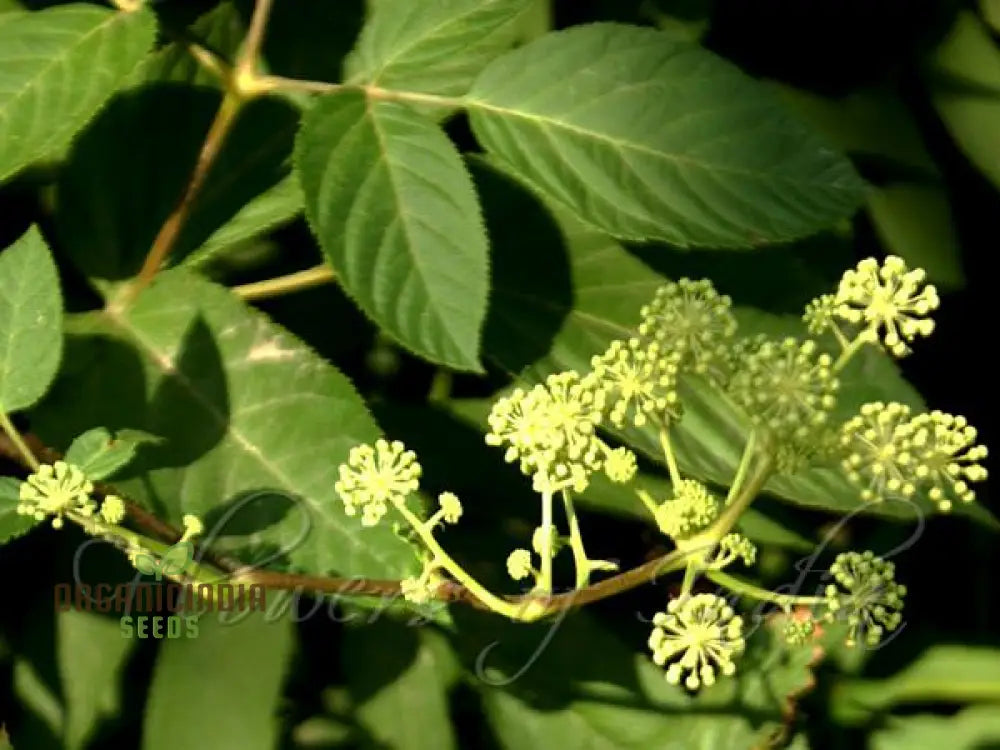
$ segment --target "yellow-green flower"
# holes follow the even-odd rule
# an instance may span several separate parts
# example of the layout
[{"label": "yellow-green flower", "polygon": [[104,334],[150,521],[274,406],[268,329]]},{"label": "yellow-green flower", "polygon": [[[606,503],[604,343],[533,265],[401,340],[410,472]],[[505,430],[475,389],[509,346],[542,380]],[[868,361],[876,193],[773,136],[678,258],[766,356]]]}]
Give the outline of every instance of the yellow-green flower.
[{"label": "yellow-green flower", "polygon": [[458,496],[451,492],[442,492],[438,498],[443,520],[448,523],[454,524],[458,522],[463,512],[463,508]]},{"label": "yellow-green flower", "polygon": [[913,451],[914,424],[910,421],[910,408],[900,403],[873,402],[863,405],[859,414],[845,423],[841,430],[841,446],[844,454],[843,467],[850,480],[861,488],[861,499],[868,501],[878,501],[891,497],[911,497],[916,490],[917,466]]},{"label": "yellow-green flower", "polygon": [[508,557],[506,563],[507,571],[511,578],[515,580],[521,580],[534,573],[531,554],[528,550],[521,548],[512,551]]},{"label": "yellow-green flower", "polygon": [[362,513],[362,525],[373,526],[386,514],[389,505],[404,502],[407,496],[418,489],[421,468],[413,452],[406,450],[402,442],[379,439],[373,446],[365,444],[354,447],[350,452],[347,463],[339,466],[339,479],[334,486],[343,501],[347,515],[354,516],[360,507]]},{"label": "yellow-green flower", "polygon": [[660,505],[656,510],[655,519],[660,530],[675,540],[685,539],[706,528],[718,517],[721,505],[718,499],[710,493],[706,486],[694,480],[682,480],[673,487],[673,497]]},{"label": "yellow-green flower", "polygon": [[506,447],[505,460],[518,460],[522,472],[533,477],[533,486],[537,492],[553,493],[562,489],[585,490],[592,473],[601,469],[609,449],[595,434],[602,417],[605,395],[592,376],[581,378],[576,372],[568,371],[550,376],[529,391],[518,389],[496,402],[488,418],[490,429],[486,436],[487,444]]},{"label": "yellow-green flower", "polygon": [[121,498],[115,495],[107,495],[102,502],[100,509],[100,515],[103,520],[109,524],[116,525],[123,521],[126,515],[126,508],[124,503]]},{"label": "yellow-green flower", "polygon": [[605,353],[592,359],[593,374],[606,392],[610,408],[609,419],[616,427],[622,427],[628,418],[636,427],[642,427],[651,416],[660,423],[665,423],[677,417],[679,413],[677,386],[678,363],[681,357],[677,352],[667,352],[655,341],[644,345],[639,339],[633,338],[626,341],[613,341]]},{"label": "yellow-green flower", "polygon": [[813,340],[799,341],[791,337],[776,341],[760,338],[749,344],[729,384],[729,390],[735,401],[743,407],[754,422],[770,430],[778,443],[788,445],[791,449],[779,454],[779,469],[788,472],[796,471],[813,456],[815,449],[824,444],[818,437],[825,430],[832,410],[836,405],[839,382],[832,370],[833,359],[821,351]]},{"label": "yellow-green flower", "polygon": [[728,676],[736,673],[735,659],[744,652],[745,644],[742,628],[742,620],[722,598],[712,594],[699,594],[670,600],[666,612],[657,612],[653,619],[654,628],[649,638],[648,644],[653,653],[653,661],[659,666],[667,666],[665,677],[672,684],[684,684],[688,689],[696,690],[703,685],[709,686],[714,683],[718,672]]},{"label": "yellow-green flower", "polygon": [[806,324],[808,331],[814,335],[821,334],[833,326],[837,308],[836,296],[830,293],[816,298],[808,303],[803,316],[803,320]]},{"label": "yellow-green flower", "polygon": [[843,619],[848,625],[847,645],[854,646],[860,637],[870,647],[877,645],[885,631],[894,631],[902,621],[903,598],[906,594],[906,587],[895,582],[895,566],[867,551],[863,553],[849,552],[838,555],[829,572],[837,583],[826,586],[825,597],[828,610],[826,620]]},{"label": "yellow-green flower", "polygon": [[918,336],[928,336],[934,331],[934,322],[927,316],[939,307],[940,301],[934,285],[926,285],[926,272],[922,269],[909,270],[901,258],[889,255],[881,266],[873,257],[861,261],[855,269],[847,271],[842,278],[835,298],[837,315],[848,322],[865,326],[865,332],[874,342],[881,338],[888,350],[898,358],[910,352],[908,344]]},{"label": "yellow-green flower", "polygon": [[640,310],[641,322],[638,331],[643,339],[659,343],[665,353],[675,353],[680,356],[679,367],[700,373],[714,374],[720,369],[724,370],[731,338],[736,332],[737,324],[731,310],[731,298],[718,294],[710,281],[706,279],[695,281],[683,278],[675,283],[671,282],[659,288],[651,302]]},{"label": "yellow-green flower", "polygon": [[22,515],[29,515],[40,521],[49,516],[53,517],[52,526],[57,529],[63,526],[64,513],[71,512],[90,517],[96,509],[96,503],[91,497],[93,485],[79,468],[63,461],[57,461],[52,464],[43,464],[20,484],[17,512]]},{"label": "yellow-green flower", "polygon": [[955,501],[965,503],[974,501],[975,493],[968,483],[982,481],[987,478],[987,470],[979,463],[987,458],[988,452],[986,446],[976,444],[977,432],[964,417],[934,411],[916,416],[911,422],[912,438],[910,442],[915,459],[915,475],[920,486],[927,488],[930,499],[937,503],[942,511],[949,511]]},{"label": "yellow-green flower", "polygon": [[637,462],[635,454],[627,448],[619,447],[607,453],[604,462],[604,471],[610,480],[617,483],[627,483],[633,479],[637,471]]}]

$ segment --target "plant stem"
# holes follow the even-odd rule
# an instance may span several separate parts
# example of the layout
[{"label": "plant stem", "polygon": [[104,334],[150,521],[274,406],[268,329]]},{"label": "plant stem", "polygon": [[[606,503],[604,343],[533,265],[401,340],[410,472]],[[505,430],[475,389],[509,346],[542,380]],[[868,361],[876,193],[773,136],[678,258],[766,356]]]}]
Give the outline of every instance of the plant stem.
[{"label": "plant stem", "polygon": [[714,548],[736,523],[741,515],[752,502],[770,477],[774,466],[774,457],[768,447],[763,453],[762,458],[752,472],[748,471],[747,476],[739,491],[709,528],[684,542],[684,550]]},{"label": "plant stem", "polygon": [[376,86],[347,83],[333,83],[281,77],[281,76],[266,75],[257,77],[256,85],[263,91],[294,91],[323,94],[346,91],[359,91],[373,99],[403,102],[448,108],[459,108],[465,106],[465,99],[418,92],[388,89]]},{"label": "plant stem", "polygon": [[117,311],[123,310],[133,302],[138,294],[150,284],[176,243],[186,220],[190,213],[196,197],[203,185],[213,163],[221,150],[225,138],[230,131],[242,106],[243,100],[239,93],[233,90],[227,90],[207,134],[191,177],[177,205],[163,224],[156,237],[137,276],[132,283],[125,287],[111,306]]},{"label": "plant stem", "polygon": [[580,589],[588,586],[590,574],[590,562],[586,554],[580,528],[569,490],[563,489],[562,495],[570,533],[570,542],[573,555],[576,575],[576,588]]},{"label": "plant stem", "polygon": [[697,576],[700,571],[700,567],[694,556],[687,560],[680,595],[683,596],[690,594]]},{"label": "plant stem", "polygon": [[322,264],[312,268],[261,281],[234,286],[230,290],[244,301],[251,301],[270,298],[332,282],[335,278],[335,273],[327,266]]},{"label": "plant stem", "polygon": [[661,426],[659,430],[659,439],[664,455],[672,483],[677,486],[682,480],[670,440],[668,431],[666,427]]},{"label": "plant stem", "polygon": [[[689,550],[677,549],[634,568],[605,579],[579,590],[540,599],[533,595],[497,599],[516,608],[516,620],[529,621],[593,603],[657,580],[661,576],[677,571],[685,567],[691,554]],[[399,596],[401,581],[389,579],[346,578],[277,572],[245,565],[241,562],[205,551],[203,557],[235,582],[262,585],[269,589],[314,593],[379,597]],[[129,520],[144,530],[144,534],[151,534],[163,539],[165,545],[172,545],[182,537],[180,532],[122,496],[126,503]],[[462,584],[449,581],[441,585],[436,593],[438,600],[464,603],[480,609],[495,610],[480,599],[475,592]],[[0,432],[0,455],[30,468],[29,456],[24,455],[9,436]],[[48,464],[62,458],[58,452],[42,445],[38,452]],[[111,487],[97,483],[94,495],[122,494]],[[410,514],[414,521],[421,522]]]},{"label": "plant stem", "polygon": [[0,426],[16,448],[22,458],[32,471],[37,471],[40,465],[38,460],[25,442],[5,411],[0,407]]},{"label": "plant stem", "polygon": [[394,501],[394,505],[411,526],[434,557],[435,561],[485,605],[496,612],[514,620],[524,619],[524,607],[496,596],[482,586],[445,552],[434,536],[430,528],[407,508],[404,501]]},{"label": "plant stem", "polygon": [[746,477],[747,472],[754,456],[756,449],[756,430],[751,430],[749,434],[732,484],[726,498],[726,505],[731,504],[738,494]]},{"label": "plant stem", "polygon": [[429,403],[436,404],[446,403],[450,399],[453,380],[453,375],[451,371],[443,368],[438,368],[435,372],[433,376],[427,399]]},{"label": "plant stem", "polygon": [[553,549],[552,541],[553,527],[553,500],[551,492],[543,492],[542,497],[542,516],[541,525],[542,535],[540,555],[541,559],[541,566],[538,584],[541,590],[547,595],[552,594]]},{"label": "plant stem", "polygon": [[646,508],[655,519],[657,510],[659,506],[653,499],[647,491],[639,488],[636,493],[639,498]]},{"label": "plant stem", "polygon": [[246,78],[255,76],[261,49],[263,44],[267,23],[273,4],[273,0],[256,0],[254,9],[249,28],[243,42],[236,61],[236,77]]},{"label": "plant stem", "polygon": [[834,364],[832,369],[836,373],[841,372],[851,359],[861,348],[867,341],[861,333],[857,337],[846,346]]},{"label": "plant stem", "polygon": [[783,607],[797,605],[814,606],[824,602],[823,597],[813,596],[803,596],[782,594],[758,587],[754,584],[721,571],[708,570],[705,574],[709,579],[733,592],[761,601],[777,604]]}]

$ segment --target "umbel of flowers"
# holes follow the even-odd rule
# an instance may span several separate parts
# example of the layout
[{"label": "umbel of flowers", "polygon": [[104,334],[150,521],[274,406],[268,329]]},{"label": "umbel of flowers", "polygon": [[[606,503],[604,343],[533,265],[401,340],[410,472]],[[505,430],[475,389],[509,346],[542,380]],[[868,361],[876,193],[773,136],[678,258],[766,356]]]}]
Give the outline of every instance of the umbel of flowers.
[{"label": "umbel of flowers", "polygon": [[[877,503],[889,498],[927,497],[943,511],[975,499],[973,484],[987,478],[982,463],[987,453],[964,418],[935,411],[916,415],[903,403],[869,403],[841,424],[835,418],[844,367],[867,345],[902,358],[919,338],[932,334],[939,297],[921,270],[909,270],[900,258],[888,257],[881,263],[869,258],[845,273],[836,291],[808,303],[803,319],[810,338],[740,336],[731,301],[705,280],[667,283],[640,312],[635,332],[593,356],[589,372],[561,371],[530,387],[516,387],[496,401],[488,417],[487,444],[502,449],[504,459],[518,466],[540,498],[540,520],[529,546],[512,550],[505,565],[512,580],[530,580],[528,595],[517,598],[491,594],[450,557],[435,537],[436,527],[459,520],[462,505],[452,493],[441,494],[436,512],[422,519],[406,502],[418,490],[421,470],[415,455],[400,443],[383,441],[353,449],[336,485],[349,514],[360,513],[363,525],[375,524],[393,509],[412,527],[421,542],[422,573],[403,582],[403,595],[417,603],[433,597],[448,577],[465,585],[486,607],[515,620],[533,620],[553,612],[546,606],[554,591],[552,558],[565,548],[574,555],[576,589],[586,588],[595,571],[615,571],[615,564],[587,557],[573,501],[600,472],[613,482],[631,485],[637,472],[636,454],[613,439],[637,428],[656,435],[672,490],[658,498],[638,487],[633,491],[656,525],[683,554],[671,569],[685,571],[680,591],[654,619],[648,646],[668,681],[696,690],[734,672],[745,647],[743,622],[731,603],[718,594],[693,592],[694,581],[704,576],[735,595],[777,604],[789,614],[785,634],[791,644],[810,639],[819,620],[846,622],[848,642],[872,645],[900,625],[905,588],[894,581],[894,565],[870,552],[839,554],[816,596],[783,595],[764,590],[726,572],[733,564],[753,565],[757,549],[733,528],[770,476],[818,465],[839,467],[858,490],[859,503]],[[684,417],[683,382],[698,377],[718,389],[754,425],[729,488],[718,495],[695,476],[684,474],[674,450],[674,431]]]},{"label": "umbel of flowers", "polygon": [[[513,620],[532,621],[559,611],[552,559],[568,548],[575,564],[574,589],[586,589],[595,573],[616,571],[615,563],[588,557],[575,511],[575,499],[600,472],[612,482],[630,486],[652,522],[677,548],[656,574],[684,571],[680,591],[654,619],[648,646],[668,681],[694,691],[735,673],[746,644],[742,618],[721,591],[778,605],[788,613],[785,635],[790,644],[811,639],[819,621],[846,622],[848,643],[872,646],[901,623],[905,588],[896,582],[894,565],[870,552],[847,552],[836,557],[817,596],[799,596],[766,591],[728,572],[733,565],[753,566],[757,552],[752,542],[732,529],[771,476],[819,465],[837,468],[857,487],[859,503],[877,503],[889,498],[928,498],[943,512],[975,499],[974,485],[986,479],[986,450],[965,418],[936,411],[915,414],[907,404],[871,402],[840,424],[836,418],[843,369],[865,347],[879,347],[892,356],[905,356],[917,339],[931,335],[938,296],[919,270],[908,270],[902,260],[890,256],[881,264],[869,258],[845,274],[836,292],[811,301],[803,318],[811,338],[740,337],[731,302],[706,280],[666,283],[639,312],[635,331],[593,356],[588,372],[558,372],[530,387],[514,388],[492,405],[485,440],[525,474],[539,498],[540,518],[529,545],[512,551],[505,562],[510,577],[531,587],[519,597],[491,593],[449,555],[435,535],[442,526],[458,524],[464,509],[455,493],[442,492],[433,511],[424,515],[411,502],[420,487],[422,471],[417,456],[400,442],[384,440],[352,448],[334,486],[349,516],[358,516],[363,527],[404,520],[416,537],[421,572],[401,582],[402,595],[416,604],[438,596],[444,583],[458,582],[485,607]],[[18,512],[61,528],[67,520],[122,547],[129,557],[163,555],[167,548],[126,528],[124,501],[110,494],[97,503],[93,482],[76,466],[59,461],[38,467],[21,485]],[[676,430],[686,417],[682,395],[688,379],[701,379],[753,425],[728,488],[718,491],[683,469],[675,452]],[[671,489],[658,498],[636,485],[637,455],[615,438],[646,430],[658,443]],[[199,519],[188,515],[182,542],[203,532]],[[704,577],[720,587],[720,594],[694,592],[694,583]],[[194,562],[176,575],[195,580],[205,572]]]}]

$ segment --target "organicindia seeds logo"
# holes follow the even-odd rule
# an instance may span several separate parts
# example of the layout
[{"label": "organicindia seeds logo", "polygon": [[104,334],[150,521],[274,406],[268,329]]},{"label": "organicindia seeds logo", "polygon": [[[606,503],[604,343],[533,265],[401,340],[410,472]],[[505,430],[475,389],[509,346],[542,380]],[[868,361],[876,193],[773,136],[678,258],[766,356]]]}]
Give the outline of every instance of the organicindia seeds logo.
[{"label": "organicindia seeds logo", "polygon": [[159,555],[148,552],[135,553],[131,562],[141,575],[151,577],[154,582],[102,583],[93,585],[80,582],[57,584],[54,589],[54,606],[57,613],[71,610],[102,613],[119,612],[122,638],[155,639],[197,638],[199,631],[199,618],[207,613],[262,612],[266,610],[266,589],[260,585],[214,581],[180,583],[173,579],[182,577],[194,562],[194,545],[185,541],[169,547]]}]

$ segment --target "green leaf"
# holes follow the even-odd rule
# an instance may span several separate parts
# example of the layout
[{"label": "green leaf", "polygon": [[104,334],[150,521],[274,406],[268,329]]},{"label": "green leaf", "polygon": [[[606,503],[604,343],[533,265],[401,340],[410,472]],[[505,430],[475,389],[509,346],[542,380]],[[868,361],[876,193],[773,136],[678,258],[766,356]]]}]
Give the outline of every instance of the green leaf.
[{"label": "green leaf", "polygon": [[836,686],[830,711],[840,720],[849,723],[859,723],[896,705],[916,703],[929,703],[1000,702],[1000,650],[985,647],[950,645],[937,645],[930,648],[903,670],[884,680],[848,680]]},{"label": "green leaf", "polygon": [[294,219],[303,210],[303,195],[295,175],[290,175],[280,182],[252,199],[227,222],[218,229],[194,252],[182,261],[182,265],[191,268],[203,268],[252,239],[278,228]]},{"label": "green leaf", "polygon": [[93,481],[98,481],[108,478],[128,464],[135,456],[138,449],[142,444],[161,442],[158,437],[136,430],[121,430],[113,436],[107,428],[99,427],[87,431],[75,439],[67,450],[65,456],[65,461],[78,467]]},{"label": "green leaf", "polygon": [[58,368],[62,350],[62,299],[57,271],[48,247],[37,228],[33,226],[11,246],[0,254],[0,410],[11,412],[31,407],[46,392]]},{"label": "green leaf", "polygon": [[929,75],[933,103],[945,125],[959,147],[976,167],[996,186],[1000,188],[1000,144],[995,136],[1000,128],[1000,51],[991,36],[989,30],[972,11],[963,11],[958,14],[954,26],[934,54]]},{"label": "green leaf", "polygon": [[873,189],[869,198],[869,210],[873,223],[887,252],[904,258],[910,266],[924,268],[933,283],[950,289],[961,288],[965,282],[961,256],[961,246],[947,193],[943,186],[899,183]]},{"label": "green leaf", "polygon": [[89,745],[103,722],[115,719],[122,710],[122,677],[135,643],[122,638],[117,619],[74,610],[52,613],[50,601],[45,618],[33,618],[32,632],[25,634],[14,667],[14,686],[19,699],[28,710],[19,731],[25,747],[58,747],[67,750],[81,750]]},{"label": "green leaf", "polygon": [[447,681],[451,664],[442,660],[442,649],[449,648],[431,628],[413,628],[384,618],[376,622],[346,629],[342,643],[348,686],[355,699],[357,720],[376,746],[402,750],[449,750],[457,746],[450,719],[447,695]]},{"label": "green leaf", "polygon": [[[552,624],[520,627],[515,631],[472,633],[464,626],[461,634],[478,679],[473,682],[482,695],[487,719],[505,750],[551,747],[592,748],[596,750],[690,750],[694,748],[737,750],[766,746],[778,732],[790,698],[811,687],[810,647],[786,649],[777,634],[765,625],[755,632],[733,678],[724,678],[695,696],[665,681],[662,668],[656,667],[645,653],[638,653],[579,613]],[[630,632],[641,645],[648,632],[632,628]]]},{"label": "green leaf", "polygon": [[306,115],[296,144],[295,161],[305,196],[307,218],[341,284],[373,320],[406,347],[426,358],[462,370],[480,371],[478,355],[480,332],[487,308],[488,246],[473,185],[457,151],[441,130],[408,107],[394,102],[369,100],[355,91],[325,95]]},{"label": "green leaf", "polygon": [[19,493],[21,481],[12,477],[2,476],[0,480],[0,544],[4,544],[26,533],[39,523],[31,516],[20,515],[16,511],[19,500]]},{"label": "green leaf", "polygon": [[432,3],[416,4],[407,0],[384,0],[376,5],[358,40],[356,48],[345,62],[345,76],[350,83],[364,83],[384,88],[450,95],[464,94],[480,71],[495,57],[512,44],[516,36],[518,16],[531,4],[530,0],[437,0]]},{"label": "green leaf", "polygon": [[[220,92],[172,83],[148,83],[142,87],[120,93],[77,138],[58,182],[55,219],[59,237],[72,261],[91,279],[120,280],[136,274],[158,233],[190,181],[203,142],[220,102]],[[298,109],[276,98],[260,98],[244,105],[216,160],[179,235],[170,260],[177,261],[198,248],[254,200],[289,176],[288,162],[299,117]],[[119,148],[122,133],[143,133],[128,149]]]},{"label": "green leaf", "polygon": [[[185,44],[173,41],[147,56],[135,70],[130,78],[129,84],[140,86],[154,81],[182,83],[214,89],[221,88],[219,77],[208,70],[195,59]],[[197,19],[188,30],[188,34],[202,46],[224,59],[233,60],[246,33],[246,24],[230,2],[223,2]]]},{"label": "green leaf", "polygon": [[940,177],[936,164],[928,151],[914,116],[896,91],[887,87],[862,88],[840,98],[828,98],[803,90],[781,85],[777,90],[782,98],[840,149],[853,155],[877,158],[906,168],[915,175],[931,178]]},{"label": "green leaf", "polygon": [[[539,212],[510,179],[481,164],[472,167],[486,208],[486,219],[494,246],[492,306],[484,337],[484,354],[510,373],[527,382],[537,382],[549,373],[571,369],[581,372],[589,369],[591,357],[604,351],[612,340],[632,335],[639,318],[639,310],[667,280],[614,241],[560,211],[547,229]],[[734,476],[750,425],[713,386],[692,375],[682,382],[681,397],[686,410],[676,432],[676,450],[683,469],[706,481],[728,486]],[[844,513],[857,511],[915,521],[915,506],[905,502],[861,503],[857,490],[839,470],[815,468],[793,476],[777,476],[766,485],[767,492],[795,504]],[[896,400],[922,409],[922,400],[887,357],[870,347],[846,368],[837,416],[846,419],[868,400]],[[773,336],[808,336],[800,320],[740,307],[737,311],[741,335],[763,333]],[[621,437],[657,462],[663,460],[655,432],[631,428],[621,433]],[[956,509],[990,524],[993,516],[974,503]],[[923,514],[937,511],[927,498],[917,498],[917,506]],[[508,229],[513,221],[520,232],[532,228],[521,240]]]},{"label": "green leaf", "polygon": [[974,706],[948,717],[937,715],[917,715],[891,719],[886,728],[872,733],[870,746],[872,750],[938,750],[943,747],[952,750],[986,750],[1000,746],[1000,710],[995,706]]},{"label": "green leaf", "polygon": [[120,683],[127,660],[134,646],[134,642],[123,639],[117,619],[72,610],[59,613],[57,623],[59,643],[59,662],[63,696],[66,708],[64,728],[64,738],[66,750],[82,750],[100,721],[117,717],[121,710],[122,687]]},{"label": "green leaf", "polygon": [[408,573],[416,562],[411,549],[386,526],[362,529],[359,519],[348,517],[333,487],[338,467],[353,446],[376,438],[377,428],[350,382],[298,340],[220,287],[179,269],[160,274],[126,314],[95,313],[73,319],[66,367],[49,397],[35,413],[36,429],[49,444],[62,445],[93,424],[137,427],[164,438],[163,445],[147,446],[115,485],[175,524],[188,512],[205,521],[207,541],[220,551],[234,553],[271,567],[395,579]]},{"label": "green leaf", "polygon": [[620,238],[663,240],[679,246],[746,247],[787,240],[813,233],[853,213],[862,197],[862,184],[848,162],[784,110],[770,91],[713,54],[656,30],[610,24],[595,24],[550,34],[496,60],[480,75],[465,102],[476,137],[495,158],[545,196],[569,208],[592,225]]},{"label": "green leaf", "polygon": [[155,32],[155,17],[147,10],[125,13],[82,4],[73,4],[30,13],[17,14],[0,25],[0,66],[4,71],[3,85],[0,89],[0,183],[30,163],[66,146],[75,132],[89,120],[120,85],[153,44]]},{"label": "green leaf", "polygon": [[282,686],[294,644],[294,627],[289,617],[275,619],[272,613],[253,612],[234,622],[224,622],[225,612],[199,616],[197,637],[163,641],[154,670],[144,717],[142,750],[174,750],[180,747],[210,747],[216,750],[271,750],[277,746],[280,727],[278,713]]}]

